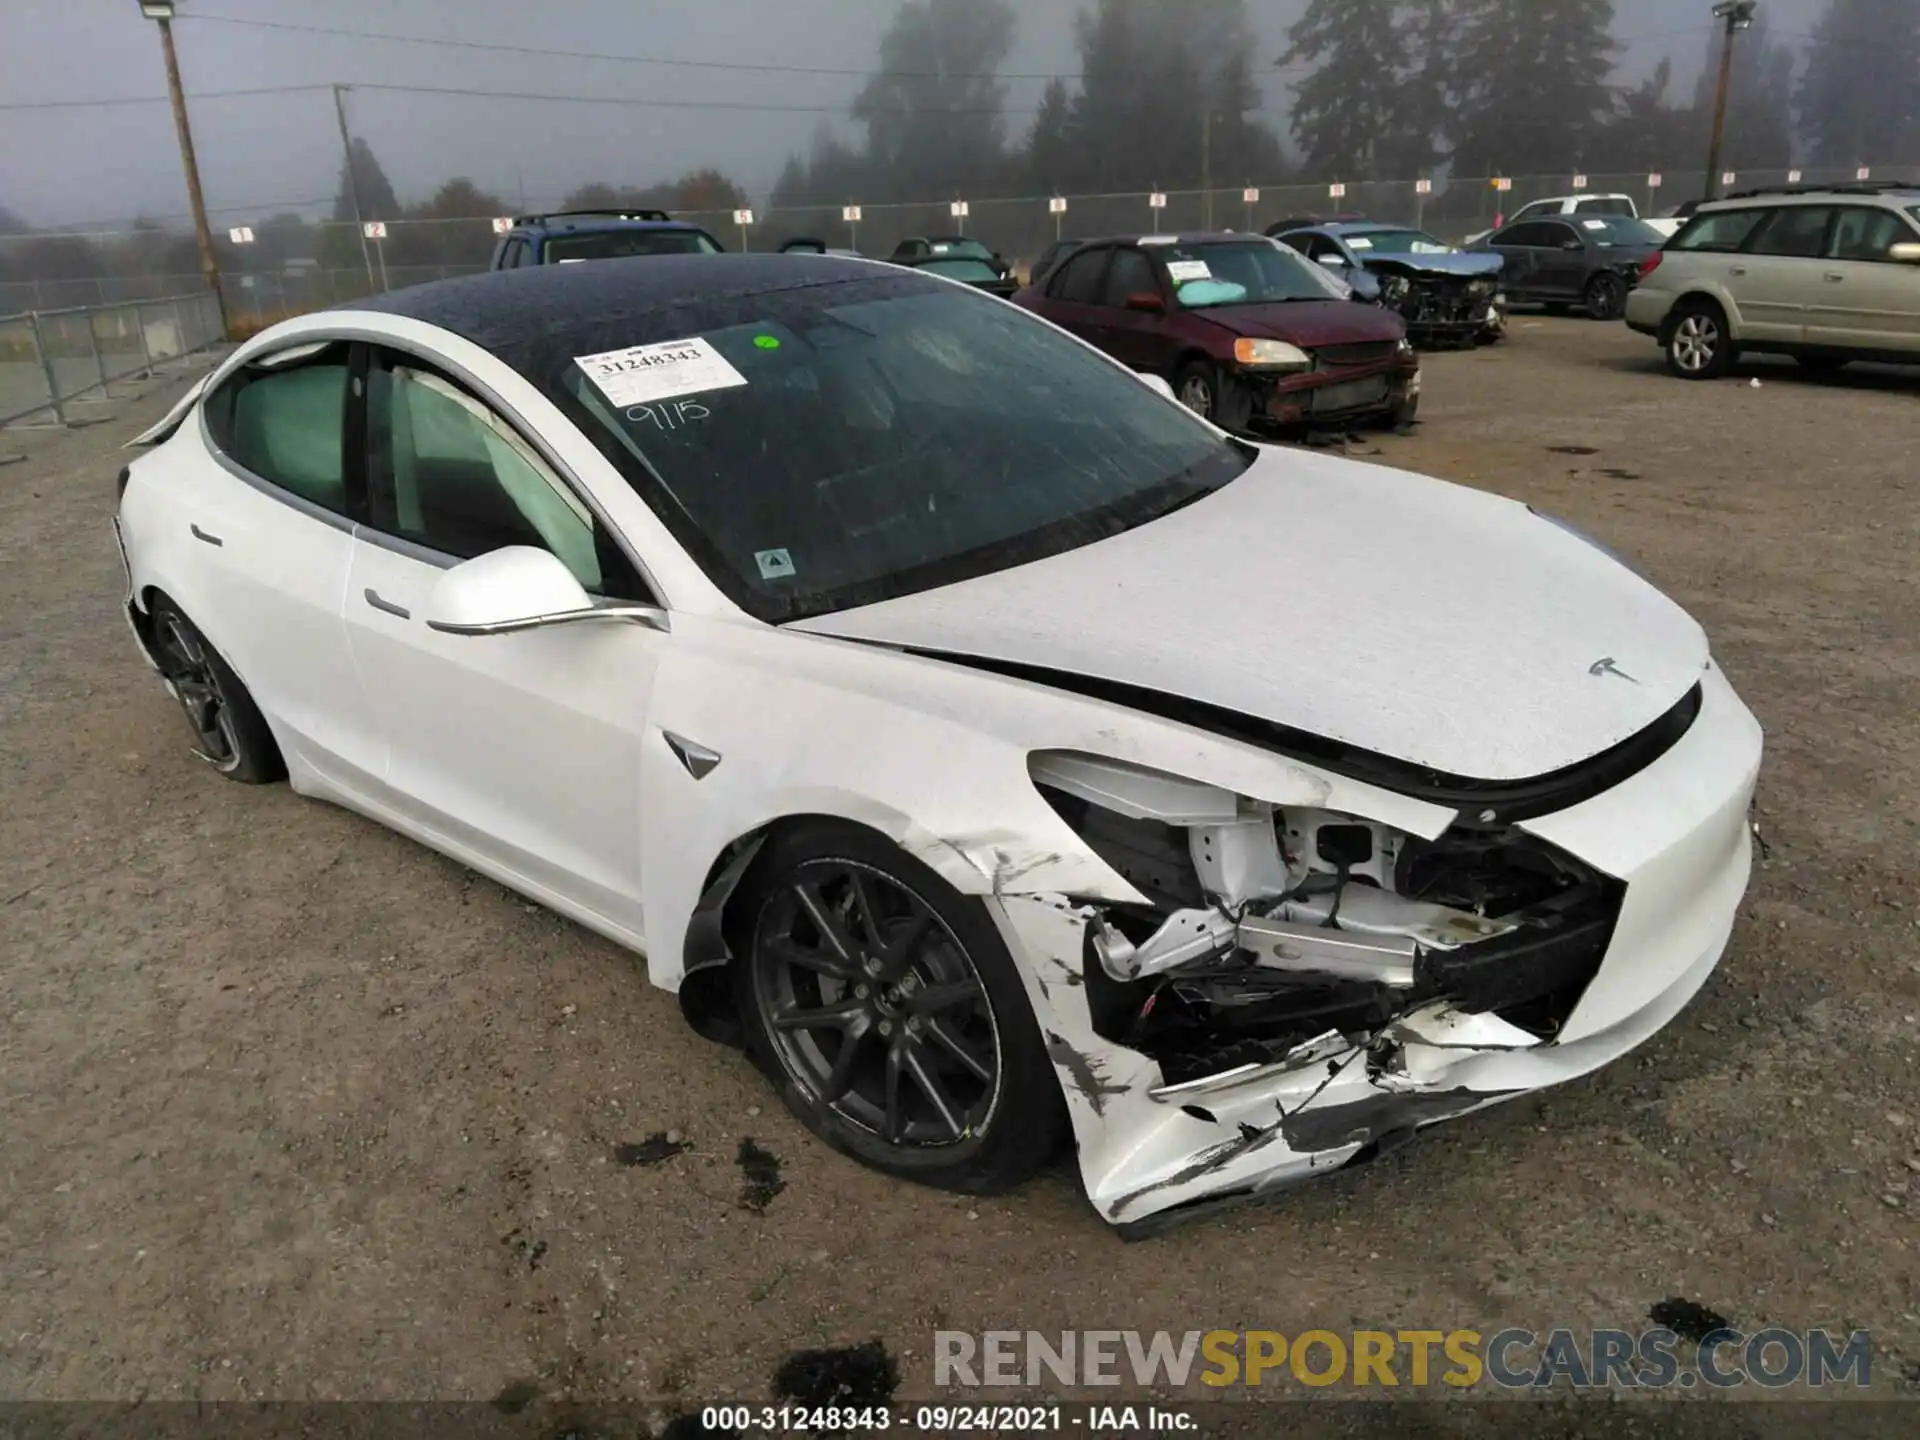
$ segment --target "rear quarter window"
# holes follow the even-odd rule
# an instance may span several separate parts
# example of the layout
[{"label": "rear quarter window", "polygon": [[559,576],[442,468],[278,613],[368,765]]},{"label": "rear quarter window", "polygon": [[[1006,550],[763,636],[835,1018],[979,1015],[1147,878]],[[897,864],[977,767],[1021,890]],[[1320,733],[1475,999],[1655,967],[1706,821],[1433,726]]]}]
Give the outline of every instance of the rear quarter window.
[{"label": "rear quarter window", "polygon": [[1697,214],[1667,242],[1666,249],[1671,252],[1693,252],[1723,253],[1738,251],[1751,235],[1767,212],[1763,209],[1744,210]]}]

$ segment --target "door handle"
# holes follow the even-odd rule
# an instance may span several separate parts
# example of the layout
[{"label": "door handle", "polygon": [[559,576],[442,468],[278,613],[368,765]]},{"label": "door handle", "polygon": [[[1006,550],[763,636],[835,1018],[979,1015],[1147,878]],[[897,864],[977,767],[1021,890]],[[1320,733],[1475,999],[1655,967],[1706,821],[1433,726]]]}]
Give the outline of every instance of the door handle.
[{"label": "door handle", "polygon": [[1844,274],[1840,272],[1825,272],[1824,279],[1830,283],[1842,283],[1845,278]]},{"label": "door handle", "polygon": [[1747,268],[1743,266],[1732,266],[1728,272],[1729,276],[1734,277],[1744,277],[1748,272]]},{"label": "door handle", "polygon": [[216,547],[221,547],[225,543],[221,537],[202,530],[196,523],[190,522],[190,531],[193,537],[198,540]]},{"label": "door handle", "polygon": [[364,590],[364,600],[375,609],[402,619],[411,619],[410,610],[383,599],[373,588],[369,587]]}]

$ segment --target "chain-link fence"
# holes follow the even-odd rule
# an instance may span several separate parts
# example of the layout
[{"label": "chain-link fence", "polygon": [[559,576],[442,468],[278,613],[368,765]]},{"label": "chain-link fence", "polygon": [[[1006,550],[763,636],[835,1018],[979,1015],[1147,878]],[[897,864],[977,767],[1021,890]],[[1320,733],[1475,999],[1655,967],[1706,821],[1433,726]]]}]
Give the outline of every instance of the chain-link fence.
[{"label": "chain-link fence", "polygon": [[[1017,197],[874,204],[849,201],[758,210],[749,225],[737,225],[732,212],[680,211],[678,218],[703,226],[728,249],[773,250],[790,238],[809,237],[883,258],[906,237],[959,233],[979,239],[1024,273],[1054,239],[1210,229],[1261,230],[1296,215],[1358,214],[1380,222],[1417,226],[1455,243],[1490,228],[1534,199],[1575,193],[1627,195],[1645,216],[1703,196],[1707,177],[1697,168],[1655,172],[1295,184],[1091,195]],[[356,225],[327,221],[260,229],[253,244],[215,239],[228,310],[237,333],[244,335],[286,316],[346,302],[367,294],[484,270],[497,241],[491,217],[469,219],[388,220],[383,239],[364,238]],[[145,300],[198,287],[190,241],[168,231],[0,237],[0,277],[0,307],[0,312]],[[1862,178],[1855,167],[1738,173],[1722,190],[1846,183]],[[1867,174],[1880,178],[1920,174],[1904,167],[1873,167]],[[58,254],[58,267],[34,262]],[[859,220],[844,218],[857,203]]]},{"label": "chain-link fence", "polygon": [[111,399],[113,382],[148,373],[163,363],[222,343],[218,307],[210,293],[203,291],[102,306],[42,310],[0,317],[0,425],[42,416],[48,424],[71,424],[77,407]]}]

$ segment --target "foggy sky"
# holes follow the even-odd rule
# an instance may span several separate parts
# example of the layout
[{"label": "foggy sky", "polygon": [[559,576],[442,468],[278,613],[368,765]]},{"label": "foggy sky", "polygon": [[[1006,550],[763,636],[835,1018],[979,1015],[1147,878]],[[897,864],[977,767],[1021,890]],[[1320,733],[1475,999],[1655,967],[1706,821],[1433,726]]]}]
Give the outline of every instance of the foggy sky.
[{"label": "foggy sky", "polygon": [[[195,92],[285,85],[383,82],[505,90],[846,107],[862,82],[858,77],[709,71],[471,51],[278,31],[186,19],[195,13],[556,49],[863,70],[874,62],[879,38],[901,0],[180,0],[176,36],[207,199],[219,225],[291,208],[315,215],[331,205],[341,160],[330,93],[194,100]],[[349,95],[349,123],[373,145],[404,203],[423,199],[443,180],[463,173],[515,206],[551,204],[586,179],[645,185],[708,164],[725,170],[763,201],[788,153],[805,146],[827,115],[645,109],[363,91]],[[43,228],[185,214],[185,191],[169,109],[165,104],[0,113],[0,205]],[[157,27],[140,17],[136,0],[0,0],[0,99],[12,102],[165,95]],[[1615,34],[1640,39],[1623,52],[1617,82],[1644,76],[1664,54],[1674,57],[1676,97],[1687,99],[1709,42],[1711,0],[1616,0]],[[1020,35],[1006,68],[1018,72],[1074,72],[1073,16],[1082,0],[1015,0]],[[1284,139],[1289,77],[1270,68],[1306,0],[1249,0],[1268,105],[1264,117]],[[1810,32],[1826,0],[1762,0],[1776,39]],[[1023,134],[1044,81],[1009,81],[1008,136]]]}]

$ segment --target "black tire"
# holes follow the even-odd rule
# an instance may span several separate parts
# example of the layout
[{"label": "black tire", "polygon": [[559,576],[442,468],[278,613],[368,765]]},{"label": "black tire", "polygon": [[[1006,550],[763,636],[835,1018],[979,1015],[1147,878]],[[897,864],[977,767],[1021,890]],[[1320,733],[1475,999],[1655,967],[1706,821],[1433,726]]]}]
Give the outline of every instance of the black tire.
[{"label": "black tire", "polygon": [[734,980],[748,1051],[797,1118],[834,1148],[878,1170],[933,1187],[969,1193],[993,1193],[1016,1186],[1049,1161],[1068,1131],[1064,1098],[1016,965],[985,909],[883,838],[853,825],[821,821],[791,828],[769,841],[742,882],[736,920]]},{"label": "black tire", "polygon": [[1724,313],[1714,301],[1698,297],[1683,300],[1675,308],[1662,331],[1662,345],[1670,372],[1682,379],[1703,381],[1721,378],[1730,372],[1737,358],[1737,350],[1732,341]]},{"label": "black tire", "polygon": [[1616,321],[1624,314],[1628,287],[1620,277],[1609,272],[1603,272],[1592,277],[1586,288],[1584,299],[1585,308],[1592,319],[1603,321]]},{"label": "black tire", "polygon": [[240,783],[263,784],[282,779],[287,771],[270,729],[242,681],[182,610],[165,596],[156,596],[149,610],[153,654],[196,737],[195,753],[220,773]]},{"label": "black tire", "polygon": [[1175,398],[1188,408],[1222,429],[1236,433],[1245,432],[1250,422],[1250,398],[1244,388],[1209,361],[1195,358],[1182,365],[1176,372],[1172,382]]}]

